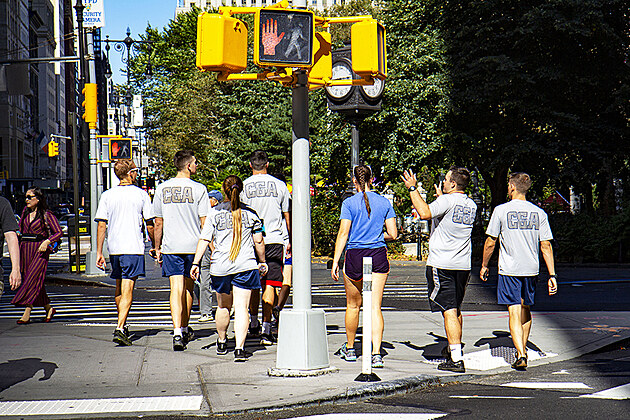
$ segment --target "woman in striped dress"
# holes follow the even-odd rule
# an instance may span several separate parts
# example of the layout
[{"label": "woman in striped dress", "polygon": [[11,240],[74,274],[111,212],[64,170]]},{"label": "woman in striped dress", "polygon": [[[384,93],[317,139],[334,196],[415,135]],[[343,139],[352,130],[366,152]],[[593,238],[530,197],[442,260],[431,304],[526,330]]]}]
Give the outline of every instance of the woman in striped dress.
[{"label": "woman in striped dress", "polygon": [[33,187],[26,192],[26,206],[22,213],[20,224],[21,239],[20,244],[20,269],[23,280],[12,301],[13,305],[25,307],[25,312],[17,322],[19,324],[25,324],[30,323],[30,316],[33,306],[43,306],[47,312],[44,321],[49,323],[56,311],[50,304],[50,300],[45,290],[44,283],[48,262],[52,249],[50,245],[60,239],[63,233],[57,218],[48,209],[45,197],[39,188]]}]

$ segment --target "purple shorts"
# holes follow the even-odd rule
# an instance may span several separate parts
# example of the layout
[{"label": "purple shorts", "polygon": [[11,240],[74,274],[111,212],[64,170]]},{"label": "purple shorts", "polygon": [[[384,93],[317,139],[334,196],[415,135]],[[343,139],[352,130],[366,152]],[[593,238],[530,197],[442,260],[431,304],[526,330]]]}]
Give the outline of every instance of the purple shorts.
[{"label": "purple shorts", "polygon": [[389,262],[387,258],[387,247],[382,247],[374,249],[347,249],[345,256],[344,271],[345,275],[350,279],[354,281],[360,281],[363,277],[363,257],[372,257],[372,273],[388,273],[390,269]]}]

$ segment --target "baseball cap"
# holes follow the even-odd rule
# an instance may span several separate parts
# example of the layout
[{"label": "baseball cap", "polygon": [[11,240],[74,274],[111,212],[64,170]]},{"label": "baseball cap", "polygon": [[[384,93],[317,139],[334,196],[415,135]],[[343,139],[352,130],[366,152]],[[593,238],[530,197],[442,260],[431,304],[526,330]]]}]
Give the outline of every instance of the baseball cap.
[{"label": "baseball cap", "polygon": [[222,202],[223,201],[223,197],[221,192],[217,190],[212,190],[208,192],[208,197],[216,199],[218,202]]}]

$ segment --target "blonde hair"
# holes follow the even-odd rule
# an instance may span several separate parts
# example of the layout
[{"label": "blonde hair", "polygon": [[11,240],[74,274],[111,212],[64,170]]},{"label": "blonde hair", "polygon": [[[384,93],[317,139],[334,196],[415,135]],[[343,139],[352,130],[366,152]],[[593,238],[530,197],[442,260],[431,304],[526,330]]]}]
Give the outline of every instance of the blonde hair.
[{"label": "blonde hair", "polygon": [[229,260],[233,262],[235,261],[240,251],[242,238],[242,218],[240,197],[240,193],[243,189],[243,181],[237,176],[231,175],[226,178],[223,183],[223,190],[231,205],[233,233],[232,244],[230,249]]},{"label": "blonde hair", "polygon": [[121,180],[128,174],[131,169],[135,168],[135,164],[132,159],[121,159],[117,160],[114,166],[114,172],[118,179]]}]

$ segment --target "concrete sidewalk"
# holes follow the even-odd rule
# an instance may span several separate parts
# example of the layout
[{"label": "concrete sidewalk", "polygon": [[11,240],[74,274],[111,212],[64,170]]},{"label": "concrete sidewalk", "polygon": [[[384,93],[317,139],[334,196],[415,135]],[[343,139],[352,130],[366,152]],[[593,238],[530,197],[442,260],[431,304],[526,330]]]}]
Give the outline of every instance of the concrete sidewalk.
[{"label": "concrete sidewalk", "polygon": [[[438,371],[436,367],[445,343],[441,315],[418,311],[395,311],[385,309],[384,368],[375,370],[382,381],[368,384],[353,381],[361,370],[361,362],[346,362],[334,354],[345,341],[343,311],[326,312],[330,365],[337,368],[337,372],[315,377],[290,378],[268,376],[268,369],[275,367],[276,346],[262,348],[255,339],[248,339],[247,348],[254,355],[245,363],[235,364],[231,352],[224,356],[217,356],[214,324],[191,324],[198,338],[189,344],[185,352],[173,352],[171,330],[130,325],[134,336],[134,346],[118,348],[111,340],[112,328],[108,326],[84,327],[67,326],[62,321],[19,326],[12,320],[0,321],[0,416],[7,416],[10,401],[107,399],[133,397],[198,396],[198,406],[181,412],[165,409],[162,413],[203,415],[296,406],[389,393],[460,378],[509,371],[514,352],[508,335],[507,312],[464,313],[464,350],[467,373],[459,375]],[[630,312],[535,312],[529,347],[530,366],[574,358],[630,336]],[[65,413],[62,418],[85,417],[76,410],[76,415]],[[110,411],[101,415],[113,416],[115,412]],[[125,414],[143,414],[127,410]]]}]

